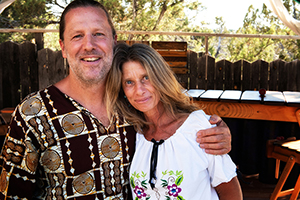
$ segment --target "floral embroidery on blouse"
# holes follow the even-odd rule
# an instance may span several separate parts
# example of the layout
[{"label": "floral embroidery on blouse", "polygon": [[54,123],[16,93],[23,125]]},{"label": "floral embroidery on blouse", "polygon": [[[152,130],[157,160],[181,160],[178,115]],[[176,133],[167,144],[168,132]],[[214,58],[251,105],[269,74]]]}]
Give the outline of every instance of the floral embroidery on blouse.
[{"label": "floral embroidery on blouse", "polygon": [[160,187],[165,191],[161,192],[157,192],[159,191],[155,188],[152,190],[150,186],[149,182],[146,178],[147,174],[142,171],[141,173],[134,172],[130,177],[130,183],[132,188],[135,195],[135,200],[147,200],[151,199],[150,193],[151,191],[155,193],[155,198],[158,199],[162,199],[161,195],[164,195],[165,199],[168,200],[184,200],[184,198],[179,194],[182,192],[182,188],[180,186],[183,180],[183,176],[182,171],[178,171],[174,172],[173,170],[167,170],[163,172],[162,171],[161,183]]}]

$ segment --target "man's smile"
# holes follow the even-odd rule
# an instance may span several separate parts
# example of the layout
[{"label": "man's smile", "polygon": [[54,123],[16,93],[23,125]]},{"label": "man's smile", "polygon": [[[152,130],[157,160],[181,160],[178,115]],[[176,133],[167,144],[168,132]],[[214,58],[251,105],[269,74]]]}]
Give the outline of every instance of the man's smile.
[{"label": "man's smile", "polygon": [[101,57],[91,57],[87,58],[82,58],[83,61],[89,62],[93,62],[101,59],[99,58]]}]

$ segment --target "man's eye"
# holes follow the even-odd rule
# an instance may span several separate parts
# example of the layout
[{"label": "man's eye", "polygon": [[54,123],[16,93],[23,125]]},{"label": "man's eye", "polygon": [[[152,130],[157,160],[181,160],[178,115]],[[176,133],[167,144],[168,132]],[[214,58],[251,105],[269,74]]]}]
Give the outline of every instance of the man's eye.
[{"label": "man's eye", "polygon": [[103,36],[105,34],[101,33],[97,33],[94,35],[99,36]]},{"label": "man's eye", "polygon": [[72,38],[80,38],[82,36],[80,35],[76,35]]}]

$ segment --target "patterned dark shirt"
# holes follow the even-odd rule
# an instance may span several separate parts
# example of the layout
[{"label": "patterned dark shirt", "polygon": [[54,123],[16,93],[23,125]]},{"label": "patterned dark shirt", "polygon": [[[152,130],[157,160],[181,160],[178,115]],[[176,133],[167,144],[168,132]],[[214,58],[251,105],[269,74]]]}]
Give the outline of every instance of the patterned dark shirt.
[{"label": "patterned dark shirt", "polygon": [[135,150],[135,130],[123,118],[117,115],[112,120],[109,127],[105,127],[87,110],[72,99],[61,92],[55,86],[51,86],[46,89],[32,94],[26,98],[16,107],[0,158],[0,166],[2,170],[0,177],[0,199],[42,199],[100,199],[131,199],[128,174],[129,166]]}]

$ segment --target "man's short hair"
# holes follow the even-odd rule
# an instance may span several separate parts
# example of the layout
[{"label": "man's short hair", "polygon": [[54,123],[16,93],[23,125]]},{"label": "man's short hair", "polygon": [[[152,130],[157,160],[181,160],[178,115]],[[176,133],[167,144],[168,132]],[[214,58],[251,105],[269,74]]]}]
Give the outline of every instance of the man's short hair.
[{"label": "man's short hair", "polygon": [[113,37],[115,37],[116,33],[111,17],[108,12],[106,8],[100,3],[96,1],[92,0],[75,0],[68,4],[67,6],[64,10],[61,16],[59,30],[59,35],[61,40],[64,41],[65,22],[65,15],[72,9],[73,9],[81,7],[92,7],[99,8],[105,11],[109,25],[111,26],[112,32]]}]

